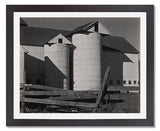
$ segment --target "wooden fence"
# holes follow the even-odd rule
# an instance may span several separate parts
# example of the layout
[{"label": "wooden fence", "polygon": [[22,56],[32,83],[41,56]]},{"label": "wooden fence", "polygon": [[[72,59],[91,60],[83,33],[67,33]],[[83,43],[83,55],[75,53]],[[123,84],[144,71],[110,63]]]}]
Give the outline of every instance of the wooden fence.
[{"label": "wooden fence", "polygon": [[[101,90],[80,91],[65,90],[57,88],[55,88],[47,86],[39,85],[25,84],[20,87],[22,87],[20,93],[21,108],[21,112],[25,112],[25,103],[34,103],[51,105],[64,106],[76,107],[87,108],[92,108],[92,112],[97,112],[97,109],[100,108],[101,104],[105,101],[106,105],[107,103],[108,95],[112,94],[113,93],[121,93],[117,90],[118,91],[114,92],[111,90],[107,90],[108,86],[105,86],[109,75],[110,69],[110,67],[107,67],[102,83],[102,87]],[[78,100],[86,100],[88,99],[93,99],[95,100],[93,104],[93,102],[87,103],[89,102],[82,102]],[[124,90],[121,92],[125,93],[124,92],[128,93],[129,92]],[[41,97],[42,96],[44,97]]]}]

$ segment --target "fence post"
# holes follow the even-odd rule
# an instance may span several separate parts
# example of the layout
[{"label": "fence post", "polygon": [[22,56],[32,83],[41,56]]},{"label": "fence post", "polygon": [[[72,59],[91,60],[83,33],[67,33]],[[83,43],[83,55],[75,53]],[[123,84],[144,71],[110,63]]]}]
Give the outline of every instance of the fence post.
[{"label": "fence post", "polygon": [[21,98],[22,96],[21,108],[21,112],[24,113],[25,113],[25,102],[23,100],[24,96],[25,98],[24,93],[25,89],[25,85],[23,85],[22,91],[22,95]]},{"label": "fence post", "polygon": [[101,93],[97,96],[96,103],[95,104],[96,108],[94,108],[92,112],[96,112],[98,107],[99,107],[100,104],[106,94],[107,87],[105,85],[109,75],[110,69],[110,68],[111,67],[107,66],[104,76],[102,83]]}]

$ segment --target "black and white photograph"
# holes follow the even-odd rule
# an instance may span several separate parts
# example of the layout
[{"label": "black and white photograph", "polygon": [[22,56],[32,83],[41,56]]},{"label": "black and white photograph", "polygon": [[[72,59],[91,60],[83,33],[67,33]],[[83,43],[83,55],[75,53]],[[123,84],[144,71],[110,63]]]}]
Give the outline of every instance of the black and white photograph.
[{"label": "black and white photograph", "polygon": [[154,54],[153,27],[153,6],[131,6],[125,5],[121,6],[101,5],[76,6],[70,5],[40,5],[12,6],[7,6],[7,85],[7,106],[6,111],[7,121],[7,125],[30,126],[96,126],[145,126],[153,125],[154,102],[153,101],[153,80],[154,66],[153,58]]},{"label": "black and white photograph", "polygon": [[23,113],[140,113],[140,61],[140,18],[33,18],[35,17],[29,18],[21,17],[20,20],[20,97],[20,112]]}]

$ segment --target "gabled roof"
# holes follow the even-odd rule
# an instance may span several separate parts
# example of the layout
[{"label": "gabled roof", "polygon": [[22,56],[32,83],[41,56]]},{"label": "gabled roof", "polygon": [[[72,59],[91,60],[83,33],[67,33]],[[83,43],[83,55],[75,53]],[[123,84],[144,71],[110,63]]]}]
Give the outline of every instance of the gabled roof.
[{"label": "gabled roof", "polygon": [[66,37],[61,34],[59,34],[53,38],[49,41],[48,40],[48,44],[58,43],[59,42],[58,39],[60,38],[64,41],[61,43],[66,44],[72,44],[71,41],[69,41]]},{"label": "gabled roof", "polygon": [[107,47],[120,51],[124,53],[131,53],[135,54],[139,53],[137,49],[136,49],[126,40],[122,37],[112,36],[105,36],[103,37],[102,38],[102,45],[106,47]]},{"label": "gabled roof", "polygon": [[20,31],[20,41],[21,45],[25,45],[38,46],[42,46],[54,37],[61,33],[61,34],[65,36],[65,35],[69,33],[69,31],[54,29],[45,28],[33,27],[29,27],[21,26]]},{"label": "gabled roof", "polygon": [[[89,23],[84,25],[77,28],[72,31],[70,31],[55,29],[43,28],[35,27],[21,26],[20,31],[20,41],[21,45],[39,46],[42,46],[49,41],[55,37],[59,34],[61,34],[67,38],[71,43],[72,40],[70,36],[75,33],[79,32],[83,32],[86,31],[91,30],[94,25],[99,23],[100,24],[99,27],[103,27],[99,21],[93,21]],[[102,37],[102,46],[109,47],[107,48],[112,48],[112,49],[120,51],[124,53],[139,53],[129,42],[122,37],[113,36],[109,35],[107,37],[106,35]],[[21,20],[21,24],[27,24],[22,18]],[[105,32],[108,30],[102,30],[102,32],[105,31]],[[68,35],[69,33],[69,36]]]},{"label": "gabled roof", "polygon": [[86,31],[84,32],[92,32],[90,29],[97,25],[98,25],[98,32],[102,34],[107,34],[108,35],[111,33],[107,30],[109,29],[105,29],[107,28],[99,21],[93,21],[91,22],[86,24],[78,27],[76,28],[68,34],[66,35],[69,36],[70,36],[76,33],[82,32]]},{"label": "gabled roof", "polygon": [[92,25],[97,23],[97,21],[93,21],[91,22],[86,24],[78,27],[76,28],[68,34],[67,33],[68,36],[78,32],[81,32],[86,30]]},{"label": "gabled roof", "polygon": [[[121,61],[126,62],[132,62],[132,60],[126,55],[127,54],[120,51],[119,50],[117,54],[117,50],[115,50],[115,49],[104,46],[103,46],[102,50],[104,51],[102,52],[103,54],[107,53],[107,56],[101,58],[105,58],[106,60],[106,57],[111,58],[109,59],[116,58],[117,59],[118,58],[118,59],[121,58]],[[118,56],[116,57],[114,56]],[[118,57],[119,56],[119,58]]]}]

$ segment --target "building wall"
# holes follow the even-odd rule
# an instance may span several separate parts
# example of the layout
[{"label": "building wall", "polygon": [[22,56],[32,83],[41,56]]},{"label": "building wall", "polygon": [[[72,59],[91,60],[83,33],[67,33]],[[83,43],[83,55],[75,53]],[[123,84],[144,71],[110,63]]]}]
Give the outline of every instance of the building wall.
[{"label": "building wall", "polygon": [[24,60],[25,52],[25,51],[23,47],[21,45],[20,50],[20,83],[22,84],[26,83],[26,73],[24,67],[24,62],[25,58]]},{"label": "building wall", "polygon": [[[102,52],[100,51],[101,49],[99,45],[100,41],[100,36],[95,33],[88,34],[90,35],[84,34],[77,34],[73,36],[73,42],[75,46],[74,53],[73,62],[74,63],[70,62],[70,67],[69,64],[68,57],[71,57],[71,51],[67,49],[64,45],[61,51],[57,49],[55,45],[49,46],[46,48],[35,46],[21,46],[20,51],[20,83],[44,84],[57,87],[66,88],[72,87],[72,76],[74,80],[74,90],[84,90],[97,89],[101,87],[101,80],[103,79],[105,70],[108,65],[111,69],[109,77],[109,80],[106,82],[110,85],[138,86],[139,86],[139,75],[138,54],[125,54],[115,50],[106,47],[102,49]],[[62,79],[56,78],[57,73]],[[62,83],[58,85],[55,85],[56,82]],[[74,67],[72,69],[71,67],[73,63]],[[23,53],[27,50],[27,54]],[[60,60],[55,58],[63,58]],[[74,70],[72,75],[71,70]],[[44,60],[44,55],[45,57],[45,63]],[[45,72],[45,68],[46,70],[48,73]],[[47,81],[52,81],[51,83]],[[52,75],[49,73],[52,72]],[[45,49],[45,54],[44,52]]]},{"label": "building wall", "polygon": [[44,84],[44,51],[43,47],[35,46],[23,46],[28,53],[24,55],[25,62],[26,78],[26,83],[37,84]]},{"label": "building wall", "polygon": [[109,85],[123,85],[123,62],[126,61],[131,61],[128,59],[129,58],[125,56],[124,53],[123,53],[119,51],[114,50],[106,47],[103,47],[102,54],[102,79],[103,79],[105,71],[107,66],[110,66],[110,70],[109,77],[107,83]]},{"label": "building wall", "polygon": [[139,86],[139,62],[138,64],[139,60],[138,54],[126,54],[126,56],[133,62],[124,62],[123,65],[123,71],[124,69],[123,74],[123,78],[124,84],[122,85],[127,86]]},{"label": "building wall", "polygon": [[83,34],[81,33],[75,34],[72,36],[72,40],[74,47],[75,45],[74,56],[74,65],[74,74],[73,72],[74,80],[74,90],[97,90],[101,88],[101,37],[99,33],[95,32],[96,33]]},{"label": "building wall", "polygon": [[[103,48],[102,53],[102,79],[103,79],[105,71],[107,66],[110,66],[110,71],[109,78],[107,82],[108,85],[119,86],[138,86],[139,79],[138,70],[138,55],[136,54],[126,54],[122,53],[122,52],[107,48]],[[136,81],[136,83],[133,82]]]},{"label": "building wall", "polygon": [[24,45],[22,46],[28,53],[28,54],[32,56],[37,58],[38,59],[44,61],[44,47],[42,46],[28,46]]}]

